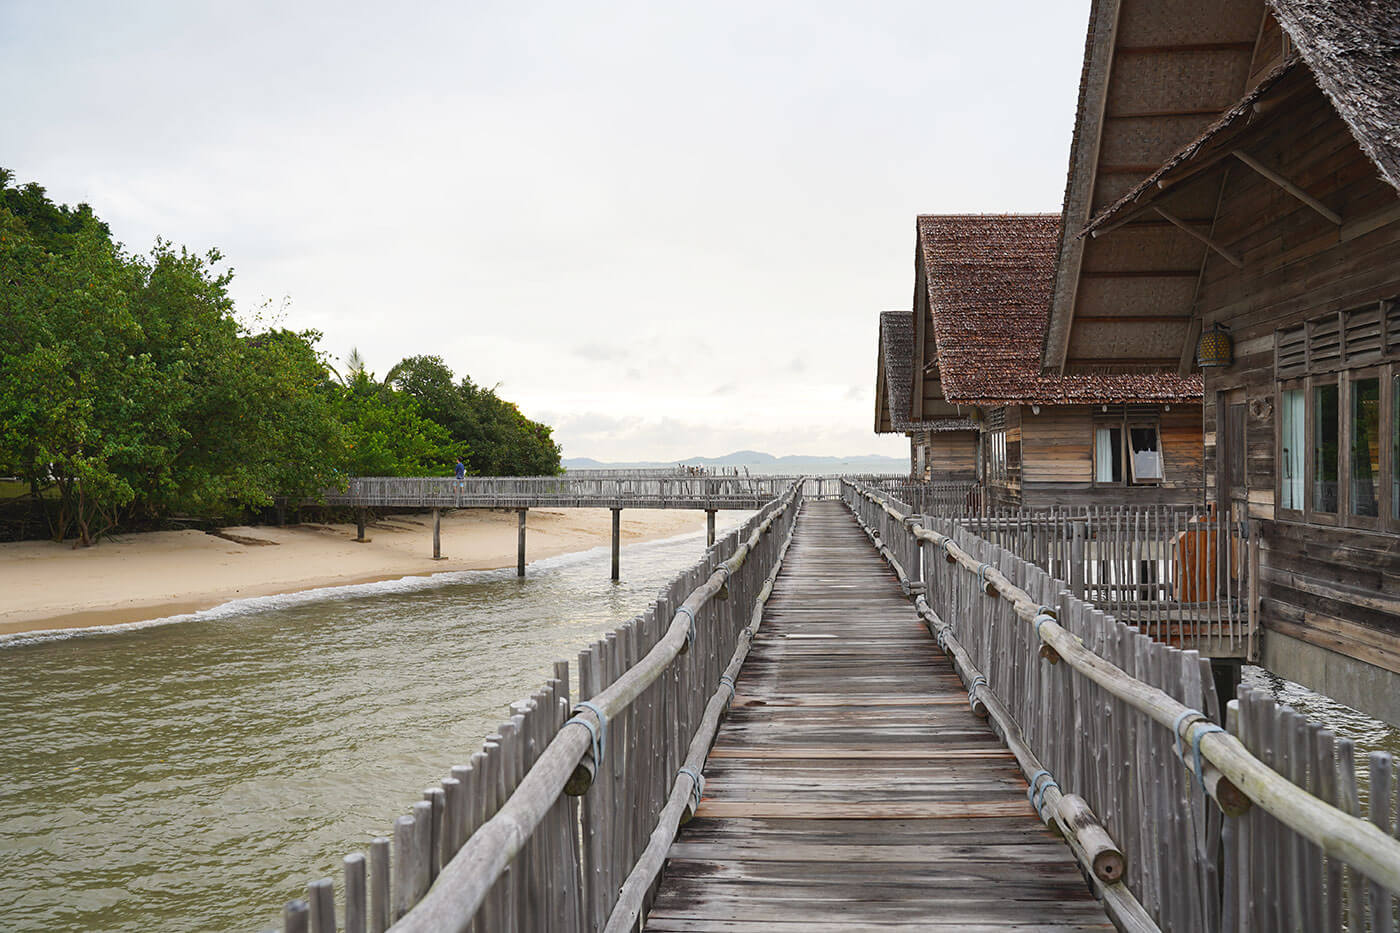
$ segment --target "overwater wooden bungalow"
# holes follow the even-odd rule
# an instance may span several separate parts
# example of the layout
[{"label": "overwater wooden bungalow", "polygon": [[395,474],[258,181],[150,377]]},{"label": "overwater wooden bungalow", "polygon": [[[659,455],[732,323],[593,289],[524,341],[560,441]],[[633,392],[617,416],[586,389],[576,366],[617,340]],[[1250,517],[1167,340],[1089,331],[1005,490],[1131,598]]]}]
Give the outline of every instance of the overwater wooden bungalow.
[{"label": "overwater wooden bungalow", "polygon": [[1043,364],[1050,377],[1102,371],[1204,371],[1204,472],[1209,498],[1223,514],[1259,523],[1262,661],[1268,668],[1393,722],[1400,722],[1400,301],[1400,5],[1352,0],[1228,0],[1188,5],[1132,0],[1096,0],[1091,18]]},{"label": "overwater wooden bungalow", "polygon": [[912,396],[913,343],[915,330],[912,313],[908,311],[889,311],[881,314],[877,367],[875,433],[903,433],[910,439],[910,477],[916,481],[970,483],[975,481],[978,426],[965,412],[941,399],[936,372],[924,380],[924,393],[916,400]]},{"label": "overwater wooden bungalow", "polygon": [[[1040,507],[1094,504],[1201,504],[1201,381],[1174,372],[1043,374],[1039,365],[1060,227],[1057,215],[925,215],[917,220],[914,314],[888,313],[881,320],[883,360],[881,370],[890,407],[909,399],[909,417],[914,421],[953,412],[972,419],[977,431],[931,432],[912,445],[927,444],[933,479],[945,478],[939,464],[957,464],[947,477],[975,475],[988,505]],[[911,356],[906,368],[898,356],[904,352]],[[907,387],[896,382],[907,374]]]}]

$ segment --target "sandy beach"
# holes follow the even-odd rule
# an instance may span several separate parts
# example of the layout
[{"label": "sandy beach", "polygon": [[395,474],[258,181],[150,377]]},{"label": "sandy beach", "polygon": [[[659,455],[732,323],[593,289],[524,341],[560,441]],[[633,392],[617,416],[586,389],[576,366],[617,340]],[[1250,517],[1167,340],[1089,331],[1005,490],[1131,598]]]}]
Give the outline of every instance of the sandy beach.
[{"label": "sandy beach", "polygon": [[[354,525],[305,524],[283,527],[229,527],[215,534],[198,531],[155,532],[122,536],[85,549],[44,541],[0,544],[0,634],[120,624],[203,610],[237,599],[452,571],[514,567],[516,559],[517,517],[515,512],[465,510],[444,514],[441,531],[443,560],[432,560],[431,516],[405,515],[382,518],[367,529],[367,543],[356,543]],[[607,509],[531,510],[527,518],[527,557],[530,561],[609,544],[611,515]],[[634,509],[622,512],[623,545],[704,530],[705,515],[700,511]]]}]

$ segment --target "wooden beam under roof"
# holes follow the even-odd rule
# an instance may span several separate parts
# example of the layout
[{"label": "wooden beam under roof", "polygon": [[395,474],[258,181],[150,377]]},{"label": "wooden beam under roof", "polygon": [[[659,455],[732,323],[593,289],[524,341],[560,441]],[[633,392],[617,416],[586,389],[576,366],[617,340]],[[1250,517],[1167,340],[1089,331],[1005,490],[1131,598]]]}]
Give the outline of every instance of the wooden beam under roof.
[{"label": "wooden beam under roof", "polygon": [[1084,278],[1177,278],[1188,277],[1195,278],[1200,274],[1198,269],[1172,269],[1168,270],[1119,270],[1085,271],[1080,275]]},{"label": "wooden beam under roof", "polygon": [[1116,323],[1178,323],[1190,321],[1192,315],[1188,313],[1169,315],[1165,314],[1157,315],[1094,315],[1076,314],[1076,321],[1081,322]]},{"label": "wooden beam under roof", "polygon": [[1341,226],[1342,222],[1341,216],[1298,186],[1263,164],[1242,150],[1236,148],[1232,153],[1237,159],[1321,215],[1335,225]]},{"label": "wooden beam under roof", "polygon": [[1245,41],[1206,43],[1187,43],[1175,45],[1154,45],[1120,46],[1115,49],[1115,53],[1119,55],[1225,51],[1235,52],[1244,51],[1252,53],[1255,47],[1255,40]]},{"label": "wooden beam under roof", "polygon": [[1243,268],[1243,260],[1211,237],[1201,233],[1185,221],[1158,206],[1152,207],[1157,213],[1184,232],[1196,239],[1221,256],[1237,268]]}]

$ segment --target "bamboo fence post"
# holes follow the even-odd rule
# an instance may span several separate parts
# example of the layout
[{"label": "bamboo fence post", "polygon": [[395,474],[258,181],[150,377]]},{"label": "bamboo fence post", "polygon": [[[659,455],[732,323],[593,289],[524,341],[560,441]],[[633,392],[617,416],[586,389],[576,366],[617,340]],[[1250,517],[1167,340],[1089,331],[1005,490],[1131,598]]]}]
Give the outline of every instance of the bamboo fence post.
[{"label": "bamboo fence post", "polygon": [[368,933],[368,907],[366,881],[366,859],[362,853],[354,853],[343,858],[345,890],[344,933]]}]

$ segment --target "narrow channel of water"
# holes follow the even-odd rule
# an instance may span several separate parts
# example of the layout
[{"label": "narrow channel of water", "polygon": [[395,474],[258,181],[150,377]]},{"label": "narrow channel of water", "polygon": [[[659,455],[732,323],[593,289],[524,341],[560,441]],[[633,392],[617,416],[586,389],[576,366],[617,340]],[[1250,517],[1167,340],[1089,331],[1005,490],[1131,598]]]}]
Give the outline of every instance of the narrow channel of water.
[{"label": "narrow channel of water", "polygon": [[[13,931],[259,930],[276,925],[281,905],[316,877],[338,874],[341,857],[380,835],[455,763],[465,762],[517,701],[549,676],[551,665],[642,610],[664,584],[703,554],[704,533],[624,548],[622,583],[610,584],[606,549],[539,561],[523,582],[511,570],[443,575],[431,585],[416,581],[249,601],[171,624],[44,641],[0,642],[0,928]],[[736,526],[747,514],[722,512],[723,528]]]}]

